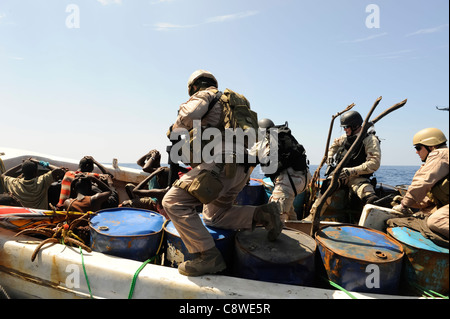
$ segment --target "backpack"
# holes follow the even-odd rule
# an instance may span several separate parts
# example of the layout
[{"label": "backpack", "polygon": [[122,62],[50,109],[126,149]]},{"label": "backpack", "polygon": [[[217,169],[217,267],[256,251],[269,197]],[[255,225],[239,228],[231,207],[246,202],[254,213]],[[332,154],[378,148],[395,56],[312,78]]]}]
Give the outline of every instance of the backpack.
[{"label": "backpack", "polygon": [[278,131],[278,152],[279,170],[286,169],[290,167],[297,171],[305,171],[308,167],[308,163],[305,148],[296,140],[286,122],[284,125],[280,125],[276,127]]},{"label": "backpack", "polygon": [[246,98],[242,95],[235,92],[227,88],[220,96],[220,101],[223,108],[223,121],[224,129],[230,128],[232,129],[241,128],[242,130],[253,129],[257,132],[258,130],[258,124],[257,113],[250,109],[250,104]]},{"label": "backpack", "polygon": [[[223,93],[216,89],[210,90],[216,94],[214,99],[209,104],[207,112],[203,115],[202,119],[208,114],[217,102],[219,102],[222,108],[221,123],[218,128],[222,131],[226,129],[232,129],[234,130],[240,128],[245,132],[247,130],[254,130],[251,133],[255,135],[255,141],[259,129],[258,124],[257,113],[251,110],[249,101],[244,97],[246,96],[237,93],[229,89],[225,89]],[[195,167],[197,163],[193,163],[193,144],[195,134],[193,130],[190,131],[190,148],[191,152],[190,157],[190,163],[185,163]],[[206,144],[210,142],[209,140],[201,140],[201,146],[202,150]],[[249,140],[244,138],[244,146],[246,150],[249,146]]]}]

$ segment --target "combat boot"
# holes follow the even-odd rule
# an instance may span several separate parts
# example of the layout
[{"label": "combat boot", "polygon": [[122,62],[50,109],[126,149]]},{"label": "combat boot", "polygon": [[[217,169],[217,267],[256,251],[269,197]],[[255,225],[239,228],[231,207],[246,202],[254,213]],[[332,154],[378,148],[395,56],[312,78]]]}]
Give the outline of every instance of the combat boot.
[{"label": "combat boot", "polygon": [[253,218],[254,224],[262,224],[268,232],[268,241],[275,241],[282,231],[283,225],[281,221],[280,214],[280,208],[276,202],[272,202],[267,204],[262,205],[256,208]]},{"label": "combat boot", "polygon": [[226,264],[219,250],[215,247],[214,247],[206,251],[198,253],[198,256],[192,260],[185,261],[178,266],[178,270],[180,274],[187,276],[200,276],[206,274],[213,274],[222,271],[226,269]]}]

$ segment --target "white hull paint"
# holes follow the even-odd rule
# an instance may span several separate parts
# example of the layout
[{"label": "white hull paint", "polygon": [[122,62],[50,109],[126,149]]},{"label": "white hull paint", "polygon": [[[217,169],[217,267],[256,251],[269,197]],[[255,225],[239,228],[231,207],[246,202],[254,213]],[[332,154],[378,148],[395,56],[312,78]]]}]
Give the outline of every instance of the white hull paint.
[{"label": "white hull paint", "polygon": [[[58,299],[91,298],[85,277],[82,264],[82,259],[79,249],[58,244],[45,245],[38,254],[34,262],[31,262],[31,256],[37,244],[36,238],[24,236],[14,238],[14,232],[0,228],[0,284],[12,298],[54,298]],[[342,291],[263,282],[219,275],[210,275],[198,277],[187,277],[179,274],[177,269],[148,263],[140,272],[134,288],[133,299],[246,299],[345,299],[350,297]],[[128,298],[133,277],[136,271],[143,263],[96,252],[88,253],[83,251],[84,263],[93,298],[123,299]],[[377,298],[403,298],[399,296],[383,295],[351,292],[357,299]]]}]

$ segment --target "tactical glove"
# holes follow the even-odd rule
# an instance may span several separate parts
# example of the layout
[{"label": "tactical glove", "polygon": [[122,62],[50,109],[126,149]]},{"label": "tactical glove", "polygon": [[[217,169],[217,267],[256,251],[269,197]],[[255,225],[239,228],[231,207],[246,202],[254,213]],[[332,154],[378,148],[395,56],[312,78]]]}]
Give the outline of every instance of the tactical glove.
[{"label": "tactical glove", "polygon": [[347,184],[349,177],[353,176],[357,176],[357,171],[351,168],[343,168],[339,176],[339,181],[340,179],[341,184]]}]

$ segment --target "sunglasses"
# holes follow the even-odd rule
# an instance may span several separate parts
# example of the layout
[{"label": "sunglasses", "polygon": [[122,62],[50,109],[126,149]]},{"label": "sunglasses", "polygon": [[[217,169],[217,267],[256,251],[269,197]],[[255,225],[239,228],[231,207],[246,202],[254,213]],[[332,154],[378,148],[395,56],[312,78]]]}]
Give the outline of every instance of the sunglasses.
[{"label": "sunglasses", "polygon": [[414,147],[416,151],[421,151],[422,147],[421,145],[418,145],[414,146]]},{"label": "sunglasses", "polygon": [[351,126],[347,125],[341,127],[345,129],[351,128]]}]

